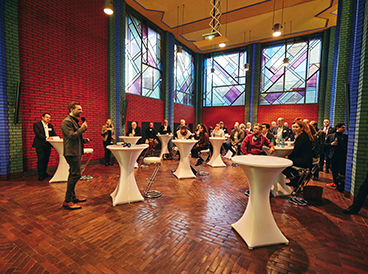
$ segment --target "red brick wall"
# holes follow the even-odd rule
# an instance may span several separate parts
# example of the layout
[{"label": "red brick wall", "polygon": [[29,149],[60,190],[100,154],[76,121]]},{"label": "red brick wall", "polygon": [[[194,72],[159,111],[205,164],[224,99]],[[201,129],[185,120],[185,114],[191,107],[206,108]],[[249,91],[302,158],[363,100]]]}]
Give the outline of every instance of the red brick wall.
[{"label": "red brick wall", "polygon": [[258,106],[258,122],[261,123],[266,122],[271,124],[272,121],[277,121],[278,117],[283,117],[288,124],[291,125],[295,118],[299,117],[303,119],[307,119],[310,121],[314,120],[318,122],[318,104],[309,104],[305,105],[285,105],[263,106]]},{"label": "red brick wall", "polygon": [[[94,148],[93,159],[103,158],[103,149],[100,131],[108,116],[107,92],[107,17],[103,12],[103,0],[64,0],[60,1],[34,0],[19,0],[19,42],[20,64],[20,77],[22,85],[21,106],[24,165],[25,170],[36,168],[37,157],[35,149],[31,147],[34,136],[32,124],[40,120],[42,112],[50,112],[52,116],[52,122],[58,135],[61,136],[61,122],[68,115],[67,106],[71,101],[80,101],[84,113],[81,115],[86,117],[89,127],[84,136],[94,140],[89,146]],[[50,166],[58,164],[57,152],[53,150],[50,160]]]},{"label": "red brick wall", "polygon": [[187,124],[192,123],[194,126],[195,116],[195,112],[194,107],[190,106],[183,105],[179,104],[174,104],[174,123],[180,123],[180,120],[183,119],[185,120]]},{"label": "red brick wall", "polygon": [[[126,122],[131,121],[137,121],[140,128],[142,126],[141,122],[163,122],[164,118],[164,102],[160,100],[143,97],[132,95],[127,94],[126,97],[128,102],[127,105],[127,113]],[[127,125],[127,131],[130,126]]]},{"label": "red brick wall", "polygon": [[207,127],[212,126],[214,127],[216,123],[223,121],[225,125],[226,126],[230,129],[232,128],[235,123],[236,122],[243,123],[244,121],[244,106],[230,106],[228,107],[212,107],[202,108],[202,123],[204,123]]}]

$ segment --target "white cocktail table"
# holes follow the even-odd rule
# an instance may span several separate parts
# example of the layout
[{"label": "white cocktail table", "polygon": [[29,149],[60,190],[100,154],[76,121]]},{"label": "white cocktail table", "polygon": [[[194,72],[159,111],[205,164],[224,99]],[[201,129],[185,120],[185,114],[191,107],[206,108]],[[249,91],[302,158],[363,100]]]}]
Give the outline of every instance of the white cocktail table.
[{"label": "white cocktail table", "polygon": [[196,178],[190,167],[189,157],[189,153],[192,148],[197,142],[197,140],[188,139],[190,140],[185,140],[177,139],[179,140],[174,140],[172,141],[177,147],[179,151],[180,155],[180,161],[178,167],[174,173],[173,173],[178,179],[191,178]]},{"label": "white cocktail table", "polygon": [[59,155],[59,163],[56,171],[52,178],[50,179],[49,183],[56,182],[65,182],[68,180],[69,172],[69,166],[64,156],[63,155],[63,139],[57,138],[57,140],[54,136],[52,140],[51,139],[47,140],[51,145],[55,148]]},{"label": "white cocktail table", "polygon": [[143,201],[144,199],[139,190],[135,180],[134,171],[134,165],[141,152],[145,149],[148,148],[148,144],[142,144],[138,145],[133,145],[130,147],[124,147],[121,145],[111,145],[106,147],[113,153],[117,160],[119,164],[120,168],[120,175],[119,182],[117,186],[111,195],[113,202],[113,206],[119,204],[123,204],[132,202]]},{"label": "white cocktail table", "polygon": [[173,135],[172,134],[162,135],[161,134],[157,134],[157,137],[160,139],[161,143],[161,151],[160,158],[162,159],[163,154],[165,154],[169,153],[168,146],[168,144]]},{"label": "white cocktail table", "polygon": [[[232,152],[231,154],[230,148],[223,157],[226,158],[231,159],[231,158]],[[227,142],[230,142],[230,136],[229,134],[225,134],[225,138],[227,139]],[[230,145],[231,147],[231,142]]]},{"label": "white cocktail table", "polygon": [[207,163],[209,166],[216,167],[225,167],[226,165],[222,160],[220,153],[220,150],[222,145],[226,140],[226,138],[218,137],[210,137],[209,139],[212,144],[213,150],[213,154],[211,160]]},{"label": "white cocktail table", "polygon": [[248,180],[250,193],[248,204],[244,213],[240,220],[231,225],[243,239],[251,251],[254,247],[261,246],[265,246],[279,244],[288,244],[289,242],[279,229],[273,217],[270,205],[269,196],[269,191],[276,178],[283,169],[292,165],[292,161],[287,159],[272,156],[252,155],[244,155],[240,156],[233,156],[232,161],[240,166],[244,172]]},{"label": "white cocktail table", "polygon": [[[275,197],[280,196],[287,196],[292,194],[293,189],[287,185],[286,184],[286,179],[284,175],[285,174],[280,173],[276,179],[272,187],[271,188],[272,195]],[[292,146],[283,146],[285,147],[274,146],[275,150],[271,156],[281,157],[284,158],[289,155],[292,151],[294,147]],[[268,156],[268,153],[269,147],[263,147],[263,149],[266,153]]]},{"label": "white cocktail table", "polygon": [[[135,145],[138,141],[138,140],[142,138],[142,136],[119,136],[119,138],[123,140],[126,143],[130,143],[131,145]],[[134,167],[137,168],[138,168],[138,164],[136,161]]]}]

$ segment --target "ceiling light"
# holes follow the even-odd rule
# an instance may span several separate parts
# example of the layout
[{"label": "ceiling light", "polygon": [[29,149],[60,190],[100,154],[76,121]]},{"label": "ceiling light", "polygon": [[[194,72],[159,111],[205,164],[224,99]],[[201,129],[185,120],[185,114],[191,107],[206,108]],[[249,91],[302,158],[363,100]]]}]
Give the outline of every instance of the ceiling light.
[{"label": "ceiling light", "polygon": [[112,0],[105,0],[104,3],[104,10],[105,14],[110,15],[112,15],[114,13],[113,8],[113,4]]},{"label": "ceiling light", "polygon": [[226,43],[222,42],[223,43],[219,43],[219,47],[223,48],[224,47],[226,46]]},{"label": "ceiling light", "polygon": [[249,71],[249,65],[247,62],[244,66],[244,70],[247,71]]},{"label": "ceiling light", "polygon": [[284,63],[283,64],[285,67],[289,65],[289,58],[284,58]]},{"label": "ceiling light", "polygon": [[281,35],[281,27],[279,23],[276,23],[273,28],[273,36],[276,37]]},{"label": "ceiling light", "polygon": [[182,53],[182,46],[177,46],[177,50],[176,54],[179,55],[183,54]]}]

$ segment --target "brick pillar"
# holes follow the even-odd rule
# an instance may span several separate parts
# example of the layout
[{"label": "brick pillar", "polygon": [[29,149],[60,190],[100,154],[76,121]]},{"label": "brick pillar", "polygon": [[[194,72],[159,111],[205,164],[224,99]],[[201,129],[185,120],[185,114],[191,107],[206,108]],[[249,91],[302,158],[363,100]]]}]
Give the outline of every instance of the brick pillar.
[{"label": "brick pillar", "polygon": [[[120,123],[117,116],[116,102],[117,86],[116,68],[117,64],[116,55],[117,50],[116,33],[116,11],[114,14],[108,17],[108,58],[108,112],[108,116],[113,122],[116,127],[120,127]],[[115,10],[117,10],[116,7],[115,5]]]},{"label": "brick pillar", "polygon": [[163,64],[163,86],[162,84],[163,89],[164,111],[164,119],[167,119],[171,128],[173,129],[174,123],[174,89],[175,91],[174,82],[174,47],[175,39],[173,35],[165,30],[163,37],[163,45],[162,52],[164,53]]},{"label": "brick pillar", "polygon": [[195,117],[195,122],[194,120],[195,125],[196,125],[202,122],[202,112],[204,85],[203,81],[204,75],[204,55],[202,54],[194,54],[195,70],[195,80],[194,95]]},{"label": "brick pillar", "polygon": [[348,75],[350,60],[350,50],[353,9],[353,1],[349,0],[339,0],[339,15],[341,11],[341,13],[339,32],[338,60],[337,61],[336,86],[335,89],[333,118],[334,124],[345,121],[345,86],[348,82]]},{"label": "brick pillar", "polygon": [[[358,55],[356,58],[359,58],[360,62],[356,64],[359,68],[359,77],[353,77],[351,87],[355,87],[357,83],[357,92],[356,99],[353,92],[352,94],[352,102],[356,101],[356,109],[354,109],[354,105],[352,103],[352,111],[350,120],[354,120],[354,115],[356,112],[354,144],[350,143],[352,141],[349,137],[348,158],[348,166],[352,160],[351,177],[351,187],[350,191],[355,197],[359,188],[365,177],[365,175],[368,170],[368,157],[367,159],[368,151],[367,133],[368,123],[368,76],[368,1],[358,1],[359,8],[357,13],[364,12],[364,15],[358,17],[357,26],[363,25],[361,31],[357,27],[355,34],[357,37],[357,44],[359,44],[361,39],[361,46],[360,59]],[[348,191],[350,189],[344,188]]]},{"label": "brick pillar", "polygon": [[[326,78],[326,83],[324,92],[325,93],[321,95],[324,96],[324,103],[323,107],[324,111],[320,114],[318,115],[321,115],[321,123],[320,125],[322,128],[323,124],[323,120],[326,119],[330,119],[330,110],[332,94],[333,84],[332,86],[334,75],[335,57],[335,53],[336,31],[336,27],[331,27],[330,32],[328,44],[328,55],[327,59]],[[319,103],[322,104],[322,102]]]},{"label": "brick pillar", "polygon": [[[7,125],[3,129],[8,129],[8,132],[0,133],[2,139],[1,143],[5,145],[5,151],[9,156],[5,157],[5,160],[1,159],[1,175],[15,173],[23,172],[23,161],[22,138],[21,113],[21,109],[19,109],[19,119],[17,124],[14,123],[14,115],[16,96],[17,83],[20,79],[19,63],[18,20],[18,6],[16,1],[4,0],[3,3],[4,34],[6,63],[6,94],[2,94],[1,98],[4,108],[2,108],[2,118],[7,117]],[[6,166],[4,167],[4,162]]]},{"label": "brick pillar", "polygon": [[247,61],[251,69],[246,73],[246,85],[245,104],[245,108],[244,123],[248,122],[248,121],[252,123],[252,125],[257,122],[259,101],[260,91],[260,81],[261,59],[261,44],[255,43],[247,46]]},{"label": "brick pillar", "polygon": [[319,105],[318,114],[318,122],[319,128],[324,126],[323,125],[323,120],[325,119],[325,106],[326,94],[327,76],[328,68],[329,52],[330,29],[328,29],[323,32],[322,38],[323,44],[322,42],[321,63],[319,87],[318,101]]}]

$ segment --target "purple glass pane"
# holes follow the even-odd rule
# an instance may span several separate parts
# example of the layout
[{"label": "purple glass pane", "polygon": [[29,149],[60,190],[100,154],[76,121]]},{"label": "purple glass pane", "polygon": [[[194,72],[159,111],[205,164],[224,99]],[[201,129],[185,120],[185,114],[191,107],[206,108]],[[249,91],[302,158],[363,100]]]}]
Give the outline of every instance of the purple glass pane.
[{"label": "purple glass pane", "polygon": [[304,97],[305,95],[305,91],[303,91],[299,92],[300,95]]},{"label": "purple glass pane", "polygon": [[139,77],[130,87],[128,93],[140,95],[141,83],[141,77]]},{"label": "purple glass pane", "polygon": [[265,97],[265,98],[268,102],[272,103],[280,97],[283,93],[270,93],[266,96]]},{"label": "purple glass pane", "polygon": [[147,38],[147,26],[143,24],[142,27],[142,33],[143,39]]},{"label": "purple glass pane", "polygon": [[185,84],[181,87],[180,91],[185,92],[187,88],[187,83],[183,83]]},{"label": "purple glass pane", "polygon": [[317,84],[317,76],[318,74],[317,73],[313,75],[307,82],[307,88],[315,88]]},{"label": "purple glass pane", "polygon": [[294,70],[295,69],[307,58],[307,52],[306,52],[294,62],[293,63],[291,66]]},{"label": "purple glass pane", "polygon": [[151,66],[156,68],[157,67],[155,62],[149,50],[148,52],[148,62]]},{"label": "purple glass pane", "polygon": [[232,102],[240,95],[240,91],[235,87],[233,87],[226,93],[225,98],[226,98],[231,102]]},{"label": "purple glass pane", "polygon": [[277,70],[277,73],[273,75],[270,79],[270,81],[274,82],[273,83],[278,80],[280,76],[284,73],[284,69],[282,67],[281,70],[280,68],[278,72]]},{"label": "purple glass pane", "polygon": [[264,66],[267,60],[265,55],[262,55],[262,66]]}]

